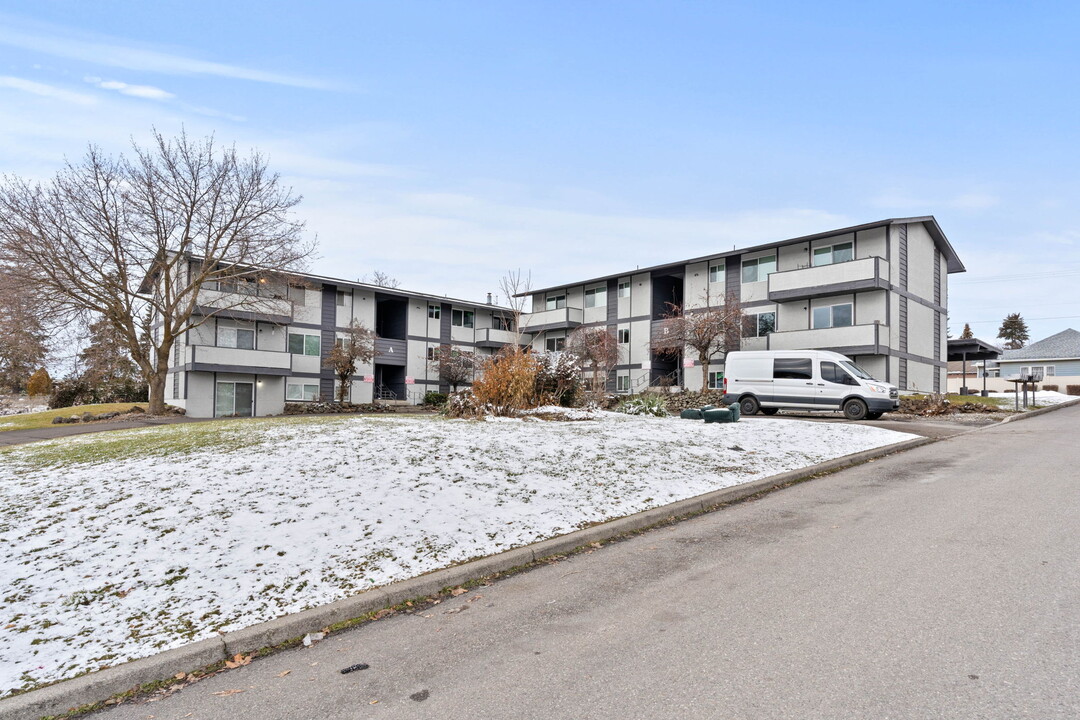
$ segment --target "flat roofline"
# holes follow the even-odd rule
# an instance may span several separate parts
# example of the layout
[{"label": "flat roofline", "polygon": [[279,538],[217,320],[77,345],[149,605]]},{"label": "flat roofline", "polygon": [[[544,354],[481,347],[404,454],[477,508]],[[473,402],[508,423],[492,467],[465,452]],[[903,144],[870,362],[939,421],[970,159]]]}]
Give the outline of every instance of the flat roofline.
[{"label": "flat roofline", "polygon": [[775,247],[811,241],[838,235],[873,229],[897,224],[924,223],[935,243],[946,257],[949,274],[965,272],[966,269],[942,231],[933,215],[919,217],[893,218],[782,240],[702,256],[694,258],[651,266],[543,288],[531,290],[527,293],[520,293],[515,297],[522,297],[544,292],[582,285],[587,285],[639,274],[677,268],[685,265],[754,252]]}]

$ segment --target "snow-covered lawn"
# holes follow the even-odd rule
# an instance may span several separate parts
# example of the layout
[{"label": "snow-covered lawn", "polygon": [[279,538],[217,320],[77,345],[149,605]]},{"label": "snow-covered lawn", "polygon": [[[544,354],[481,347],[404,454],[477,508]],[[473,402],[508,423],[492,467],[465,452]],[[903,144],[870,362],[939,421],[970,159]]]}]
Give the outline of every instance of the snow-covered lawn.
[{"label": "snow-covered lawn", "polygon": [[[1071,400],[1075,400],[1079,398],[1055,391],[1041,391],[1029,392],[1028,396],[1029,410],[1033,406],[1041,407],[1059,404]],[[990,392],[989,397],[997,399],[1001,407],[1005,409],[1014,409],[1016,396],[1013,392],[1004,393]],[[1020,394],[1021,411],[1023,410],[1023,393]]]},{"label": "snow-covered lawn", "polygon": [[554,422],[535,419],[487,422],[417,418],[291,418],[194,424],[75,437],[0,451],[0,695],[132,659],[327,602],[386,583],[567,532],[580,527],[850,453],[903,441],[914,436],[861,425],[776,419],[723,424],[602,413],[594,420]]}]

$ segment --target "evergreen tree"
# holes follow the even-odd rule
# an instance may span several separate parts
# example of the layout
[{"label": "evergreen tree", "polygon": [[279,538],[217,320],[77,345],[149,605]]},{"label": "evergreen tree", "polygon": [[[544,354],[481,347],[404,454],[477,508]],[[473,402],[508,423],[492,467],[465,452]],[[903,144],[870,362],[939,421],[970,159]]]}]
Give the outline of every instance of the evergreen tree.
[{"label": "evergreen tree", "polygon": [[998,333],[998,338],[1005,340],[1005,349],[1021,349],[1029,339],[1029,334],[1027,325],[1019,313],[1013,313],[1006,316],[1002,323]]},{"label": "evergreen tree", "polygon": [[959,339],[970,339],[974,337],[971,329],[969,324],[965,323],[961,334]]}]

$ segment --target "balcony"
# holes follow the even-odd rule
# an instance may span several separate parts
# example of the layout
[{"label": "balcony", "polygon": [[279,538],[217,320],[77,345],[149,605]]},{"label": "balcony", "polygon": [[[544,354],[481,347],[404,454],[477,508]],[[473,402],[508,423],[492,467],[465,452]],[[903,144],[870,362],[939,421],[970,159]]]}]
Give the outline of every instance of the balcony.
[{"label": "balcony", "polygon": [[873,354],[880,351],[880,339],[882,324],[874,324],[780,332],[774,332],[767,336],[769,350],[802,350],[813,349],[847,351],[848,353]]},{"label": "balcony", "polygon": [[779,302],[809,299],[834,295],[889,288],[889,263],[879,256],[845,262],[773,273],[768,276],[768,301]]},{"label": "balcony", "polygon": [[205,289],[199,293],[199,312],[208,315],[212,313],[219,317],[225,317],[242,320],[254,320],[284,324],[292,323],[293,309],[292,302],[285,298],[260,295],[253,295]]},{"label": "balcony", "polygon": [[[489,328],[475,330],[475,343],[477,347],[497,349],[508,345],[512,345],[518,341],[518,334],[502,329]],[[529,345],[531,337],[528,332],[523,332],[519,341],[525,345]]]},{"label": "balcony", "polygon": [[533,333],[547,330],[576,328],[584,322],[582,309],[566,307],[552,310],[547,310],[526,314],[522,316],[523,331]]},{"label": "balcony", "polygon": [[229,372],[268,375],[291,375],[291,355],[287,352],[245,349],[201,345],[186,347],[187,361],[192,371],[219,372]]}]

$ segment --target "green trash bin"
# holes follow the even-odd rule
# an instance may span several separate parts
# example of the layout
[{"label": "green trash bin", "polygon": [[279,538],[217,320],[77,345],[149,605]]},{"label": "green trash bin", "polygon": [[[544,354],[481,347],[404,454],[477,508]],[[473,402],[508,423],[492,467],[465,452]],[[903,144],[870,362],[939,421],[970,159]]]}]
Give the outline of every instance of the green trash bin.
[{"label": "green trash bin", "polygon": [[680,414],[680,419],[687,419],[700,420],[703,418],[703,414],[701,410],[695,409],[684,409]]},{"label": "green trash bin", "polygon": [[727,408],[720,408],[704,411],[703,418],[705,423],[721,423],[732,422],[732,414]]}]

